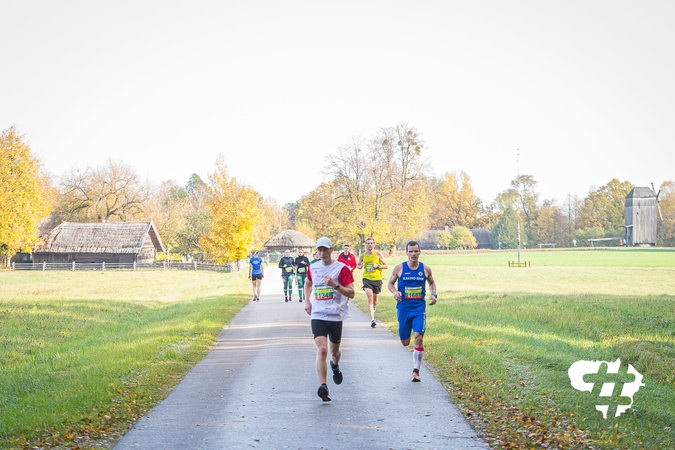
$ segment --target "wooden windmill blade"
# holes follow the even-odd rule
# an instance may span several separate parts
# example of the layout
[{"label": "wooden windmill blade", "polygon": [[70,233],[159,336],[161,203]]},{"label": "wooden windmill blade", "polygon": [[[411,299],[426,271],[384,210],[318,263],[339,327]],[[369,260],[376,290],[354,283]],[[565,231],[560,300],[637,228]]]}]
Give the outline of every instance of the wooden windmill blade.
[{"label": "wooden windmill blade", "polygon": [[663,222],[663,217],[660,208],[659,202],[661,201],[659,199],[661,191],[660,189],[657,194],[656,190],[655,190],[653,182],[651,184],[652,188],[652,190],[655,194],[656,198],[656,203],[657,209],[659,213],[659,216],[662,222]]}]

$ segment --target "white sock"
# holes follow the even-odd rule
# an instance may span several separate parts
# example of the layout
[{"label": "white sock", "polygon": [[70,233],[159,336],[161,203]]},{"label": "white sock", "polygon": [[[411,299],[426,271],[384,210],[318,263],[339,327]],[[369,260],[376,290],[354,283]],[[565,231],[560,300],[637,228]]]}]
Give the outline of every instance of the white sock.
[{"label": "white sock", "polygon": [[424,353],[424,348],[414,348],[413,354],[413,358],[414,368],[415,369],[419,370],[420,368]]}]

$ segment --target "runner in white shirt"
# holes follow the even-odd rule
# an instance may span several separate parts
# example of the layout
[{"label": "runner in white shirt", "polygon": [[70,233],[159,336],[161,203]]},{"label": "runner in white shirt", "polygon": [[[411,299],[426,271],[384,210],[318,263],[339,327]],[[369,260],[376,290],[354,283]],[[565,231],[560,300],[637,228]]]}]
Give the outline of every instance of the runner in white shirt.
[{"label": "runner in white shirt", "polygon": [[310,315],[312,331],[317,349],[316,367],[320,385],[317,394],[324,401],[331,401],[326,383],[327,377],[327,359],[329,347],[331,357],[330,364],[333,374],[333,380],[337,386],[342,383],[343,377],[339,367],[339,362],[341,355],[340,346],[342,334],[342,321],[349,317],[348,304],[348,299],[355,296],[352,271],[345,265],[332,259],[333,246],[330,239],[326,237],[321,237],[316,244],[320,259],[310,265],[305,283],[305,295],[311,292],[305,305],[306,312]]}]

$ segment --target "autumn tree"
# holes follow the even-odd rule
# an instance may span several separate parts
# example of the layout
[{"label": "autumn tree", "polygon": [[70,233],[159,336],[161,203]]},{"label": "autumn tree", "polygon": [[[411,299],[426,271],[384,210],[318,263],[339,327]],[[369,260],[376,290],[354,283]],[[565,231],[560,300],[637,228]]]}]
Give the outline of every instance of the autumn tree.
[{"label": "autumn tree", "polygon": [[265,220],[260,220],[255,228],[254,235],[252,243],[252,247],[257,249],[262,248],[263,244],[272,237],[281,232],[290,228],[290,224],[289,213],[287,209],[278,204],[276,200],[272,198],[264,198],[260,207],[260,212],[261,216]]},{"label": "autumn tree", "polygon": [[517,213],[522,224],[521,229],[521,234],[522,240],[533,244],[537,242],[536,229],[535,225],[539,212],[539,194],[536,190],[537,183],[532,176],[523,174],[518,176],[510,182],[510,188],[497,195],[494,204],[498,210],[504,212],[509,209],[514,209]]},{"label": "autumn tree", "polygon": [[[518,240],[518,224],[520,219],[517,213],[513,207],[507,206],[492,231],[491,242],[493,248],[517,248]],[[527,240],[523,239],[521,234],[521,244],[527,244]]]},{"label": "autumn tree", "polygon": [[659,204],[663,220],[658,222],[658,242],[660,246],[664,246],[675,247],[675,183],[671,180],[662,183],[660,187]]},{"label": "autumn tree", "polygon": [[129,165],[109,159],[103,166],[81,168],[76,166],[68,173],[61,177],[60,187],[61,193],[59,204],[55,212],[59,222],[70,221],[78,222],[113,221],[122,221],[147,220],[147,214],[144,208],[150,197],[151,189],[149,183],[142,181],[136,171]]},{"label": "autumn tree", "polygon": [[460,172],[459,176],[454,172],[447,172],[435,183],[434,202],[434,210],[432,223],[432,227],[439,228],[460,226],[468,228],[474,228],[480,226],[480,219],[482,204],[481,200],[475,195],[469,176],[463,171]]},{"label": "autumn tree", "polygon": [[619,236],[623,235],[623,230],[622,228],[625,224],[625,199],[628,194],[634,187],[630,182],[626,181],[622,182],[617,179],[612,179],[608,184],[590,192],[584,200],[580,213],[580,219],[582,228],[586,228],[599,227],[605,230],[605,234]]},{"label": "autumn tree", "polygon": [[49,213],[51,185],[47,176],[41,172],[39,160],[32,155],[30,148],[23,135],[19,134],[13,126],[0,135],[0,253],[7,262],[12,254],[18,251],[30,250],[37,241],[38,237],[38,223]]},{"label": "autumn tree", "polygon": [[222,154],[216,159],[216,170],[210,177],[210,184],[211,196],[206,200],[211,216],[211,221],[207,233],[200,238],[200,244],[207,258],[218,263],[228,263],[244,259],[251,249],[256,225],[261,220],[260,207],[262,200],[261,196],[254,190],[239,183],[235,178],[230,176]]},{"label": "autumn tree", "polygon": [[558,247],[570,246],[571,240],[569,237],[566,219],[559,207],[552,202],[544,202],[544,204],[540,209],[535,225],[537,232],[537,236],[540,243],[553,243]]}]

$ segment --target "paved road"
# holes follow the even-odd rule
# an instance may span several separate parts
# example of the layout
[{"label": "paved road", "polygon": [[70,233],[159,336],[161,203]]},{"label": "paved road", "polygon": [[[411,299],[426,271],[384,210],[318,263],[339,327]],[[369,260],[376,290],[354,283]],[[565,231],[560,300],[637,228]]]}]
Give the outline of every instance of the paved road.
[{"label": "paved road", "polygon": [[[251,302],[237,314],[219,335],[217,345],[183,380],[169,396],[145,417],[116,445],[115,450],[138,449],[239,449],[243,448],[284,449],[482,449],[489,448],[469,426],[439,382],[422,366],[422,383],[411,383],[412,355],[383,324],[371,330],[368,317],[354,306],[349,310],[352,317],[344,322],[341,368],[344,375],[344,382],[336,387],[329,372],[328,385],[332,401],[323,403],[316,393],[319,385],[315,369],[315,349],[308,318],[300,302],[285,303],[281,295],[263,294],[260,302]],[[263,289],[271,290],[270,282]]]}]

